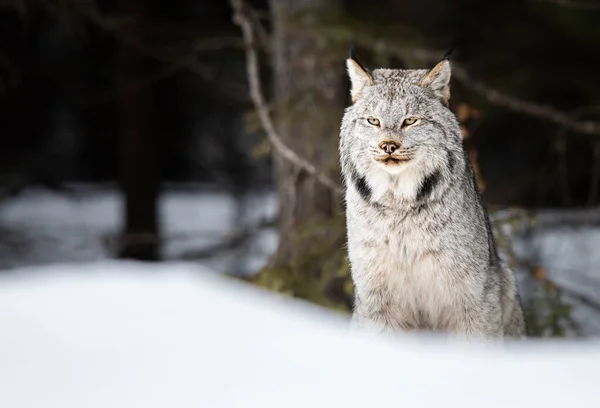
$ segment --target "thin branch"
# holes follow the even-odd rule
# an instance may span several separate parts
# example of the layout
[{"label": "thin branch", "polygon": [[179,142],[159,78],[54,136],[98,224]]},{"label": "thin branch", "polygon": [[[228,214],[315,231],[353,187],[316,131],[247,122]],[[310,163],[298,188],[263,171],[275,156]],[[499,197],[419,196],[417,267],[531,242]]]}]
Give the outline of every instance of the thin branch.
[{"label": "thin branch", "polygon": [[245,45],[247,74],[250,90],[250,95],[258,114],[260,120],[270,142],[279,155],[316,178],[319,182],[328,187],[337,193],[341,193],[342,190],[340,185],[317,169],[312,163],[301,157],[284,143],[276,130],[268,111],[268,106],[262,93],[259,73],[258,68],[258,58],[254,31],[252,22],[245,11],[244,1],[240,0],[229,0],[234,11],[233,21],[242,31]]},{"label": "thin branch", "polygon": [[513,111],[531,116],[560,125],[564,129],[586,134],[600,134],[600,123],[588,120],[581,120],[564,112],[551,107],[519,99],[515,97],[507,95],[480,82],[471,79],[466,70],[455,62],[453,65],[453,73],[456,79],[466,87],[470,89],[486,99],[490,103],[507,108]]},{"label": "thin branch", "polygon": [[576,300],[590,308],[594,309],[596,312],[600,312],[600,302],[581,293],[577,291],[567,287],[563,286],[559,286],[553,282],[554,285],[559,292],[560,293],[566,295],[566,296]]},{"label": "thin branch", "polygon": [[271,46],[269,34],[265,29],[262,24],[260,15],[258,11],[251,7],[247,5],[246,9],[249,20],[252,22],[253,26],[256,31],[256,36],[258,37],[258,41],[262,48],[267,52],[271,52]]},{"label": "thin branch", "polygon": [[187,251],[180,255],[180,259],[187,260],[214,259],[222,255],[227,252],[242,249],[242,247],[250,242],[255,238],[257,234],[266,229],[276,227],[276,220],[266,219],[254,226],[237,232],[216,243],[191,251]]},{"label": "thin branch", "polygon": [[[567,130],[585,134],[600,134],[600,123],[588,120],[581,120],[574,116],[549,106],[539,104],[510,96],[471,78],[467,70],[459,63],[453,61],[452,66],[453,77],[464,86],[482,97],[492,104],[499,106],[546,121],[554,123],[562,127]],[[444,53],[420,48],[406,48],[385,42],[382,48],[390,54],[402,58],[408,57],[432,63],[440,61],[443,57]],[[355,43],[367,41],[372,48],[373,44],[369,38],[363,38]]]}]

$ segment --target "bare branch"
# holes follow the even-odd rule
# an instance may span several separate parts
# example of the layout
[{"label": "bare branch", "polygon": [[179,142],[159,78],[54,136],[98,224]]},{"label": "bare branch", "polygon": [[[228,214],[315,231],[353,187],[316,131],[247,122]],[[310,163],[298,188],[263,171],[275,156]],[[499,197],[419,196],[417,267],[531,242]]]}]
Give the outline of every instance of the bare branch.
[{"label": "bare branch", "polygon": [[513,111],[525,114],[547,121],[552,122],[568,130],[586,134],[600,134],[600,123],[588,120],[581,120],[564,112],[551,107],[519,99],[505,94],[478,81],[472,80],[466,70],[455,62],[453,65],[453,73],[456,79],[464,85],[486,99],[490,103],[507,108]]},{"label": "bare branch", "polygon": [[260,120],[270,142],[279,155],[314,177],[320,182],[334,191],[338,193],[342,192],[341,186],[316,168],[312,163],[301,157],[284,143],[276,130],[268,111],[268,106],[262,93],[259,73],[258,68],[258,58],[254,31],[252,22],[245,11],[244,1],[240,0],[230,0],[234,13],[233,20],[235,24],[239,26],[242,31],[245,45],[247,74],[250,90],[250,95],[258,114]]},{"label": "bare branch", "polygon": [[184,252],[180,257],[185,260],[195,260],[216,258],[217,256],[221,256],[227,252],[241,249],[249,242],[260,232],[268,228],[273,228],[276,224],[276,220],[272,219],[264,219],[256,225],[230,234],[221,241],[206,246],[202,248]]},{"label": "bare branch", "polygon": [[[466,69],[459,63],[453,61],[452,66],[453,77],[464,86],[482,97],[492,104],[499,106],[546,121],[554,123],[562,127],[567,130],[585,134],[600,134],[600,123],[588,120],[581,120],[574,116],[549,106],[539,104],[510,96],[486,85],[482,82],[472,79]],[[432,63],[440,61],[443,57],[444,53],[420,48],[406,48],[385,42],[380,48],[392,55],[402,58],[408,57]],[[369,42],[370,46],[373,47],[373,42]]]},{"label": "bare branch", "polygon": [[560,293],[565,295],[580,302],[588,307],[593,309],[597,312],[600,312],[600,302],[597,300],[583,294],[575,290],[563,286],[559,286],[553,282],[556,288]]},{"label": "bare branch", "polygon": [[267,52],[271,52],[271,46],[269,34],[262,25],[261,21],[261,17],[258,11],[248,6],[246,8],[248,18],[252,22],[253,26],[256,31],[256,36],[258,37],[258,41],[262,48]]}]

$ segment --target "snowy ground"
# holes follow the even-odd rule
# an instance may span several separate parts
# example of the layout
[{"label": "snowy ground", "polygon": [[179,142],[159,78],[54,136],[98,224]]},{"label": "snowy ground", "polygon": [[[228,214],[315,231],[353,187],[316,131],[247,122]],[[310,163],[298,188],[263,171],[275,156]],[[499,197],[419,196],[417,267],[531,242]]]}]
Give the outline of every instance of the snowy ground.
[{"label": "snowy ground", "polygon": [[168,263],[151,265],[106,261],[98,263],[27,268],[0,277],[0,408],[46,408],[261,407],[315,408],[326,407],[485,408],[508,407],[597,407],[597,373],[600,362],[600,342],[553,342],[531,341],[499,347],[446,343],[436,338],[400,336],[385,338],[349,333],[346,320],[325,310],[273,295],[215,275],[198,266]]},{"label": "snowy ground", "polygon": [[[0,202],[0,269],[7,270],[20,267],[69,262],[97,261],[113,258],[115,251],[115,239],[121,228],[121,198],[111,187],[79,186],[68,196],[34,188],[14,198]],[[562,287],[600,304],[600,211],[543,211],[538,214],[537,225],[526,234],[515,234],[515,247],[523,258],[543,267],[546,275]],[[192,186],[172,186],[167,188],[160,202],[161,225],[164,236],[163,255],[166,260],[196,259],[193,254],[227,240],[231,233],[246,227],[252,228],[266,220],[272,220],[276,212],[275,197],[271,194],[260,194],[251,198],[246,216],[241,220],[237,217],[236,202],[225,192],[208,191]],[[276,234],[271,228],[264,228],[255,232],[248,246],[241,249],[220,251],[217,257],[202,257],[194,261],[218,272],[249,273],[264,264],[276,245]],[[566,299],[575,306],[573,316],[579,324],[583,335],[600,335],[600,310],[572,296]],[[527,282],[523,282],[522,287],[527,289]]]},{"label": "snowy ground", "polygon": [[[66,195],[39,189],[31,189],[14,198],[0,202],[0,269],[69,261],[90,261],[113,258],[115,252],[116,240],[122,225],[122,198],[112,187],[77,186],[72,194]],[[236,203],[227,192],[206,191],[196,185],[185,188],[171,187],[162,195],[159,206],[162,233],[164,238],[163,257],[168,260],[180,259],[226,240],[234,233],[245,227],[252,228],[265,220],[273,220],[276,212],[276,202],[272,194],[262,194],[250,197],[247,213],[241,226],[238,219]],[[203,257],[202,261],[212,268],[218,270],[243,268],[242,273],[257,269],[264,263],[276,244],[276,235],[272,229],[265,228],[257,231],[250,248],[245,248],[244,259],[239,259],[239,252],[220,251],[218,258]]]},{"label": "snowy ground", "polygon": [[513,235],[514,248],[519,257],[530,264],[541,267],[545,275],[562,290],[564,299],[573,307],[571,315],[579,327],[579,334],[585,336],[600,336],[600,210],[593,210],[571,210],[565,211],[543,210],[536,213],[534,224],[529,229]]}]

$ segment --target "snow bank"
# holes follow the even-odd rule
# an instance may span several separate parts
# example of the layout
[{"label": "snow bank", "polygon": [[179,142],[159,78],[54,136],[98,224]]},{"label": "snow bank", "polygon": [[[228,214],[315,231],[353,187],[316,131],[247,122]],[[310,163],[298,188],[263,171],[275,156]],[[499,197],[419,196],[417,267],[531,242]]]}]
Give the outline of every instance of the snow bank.
[{"label": "snow bank", "polygon": [[523,342],[500,349],[441,343],[432,338],[404,337],[386,339],[348,333],[346,318],[296,301],[259,291],[189,264],[155,264],[104,262],[43,267],[0,276],[0,408],[42,407],[46,408],[219,407],[459,407],[562,407],[576,403],[578,407],[596,406],[600,342],[574,343]]},{"label": "snow bank", "polygon": [[[119,192],[112,187],[78,185],[72,187],[73,193],[61,194],[38,188],[30,188],[18,195],[0,202],[0,269],[6,269],[55,263],[95,261],[113,258],[116,251],[115,237],[121,232],[123,223],[122,198]],[[212,191],[188,185],[185,189],[166,185],[159,201],[160,226],[164,242],[162,253],[165,260],[177,260],[187,253],[204,249],[221,242],[238,229],[258,224],[261,220],[274,218],[276,213],[276,198],[274,194],[264,193],[249,196],[243,225],[239,225],[236,203],[229,193],[222,191]],[[276,236],[273,230],[266,229],[258,232],[244,259],[239,259],[239,255],[221,251],[219,259],[210,259],[205,262],[213,269],[220,271],[232,269],[232,264],[241,263],[245,265],[234,267],[245,272],[262,267],[270,253],[276,246]]]}]

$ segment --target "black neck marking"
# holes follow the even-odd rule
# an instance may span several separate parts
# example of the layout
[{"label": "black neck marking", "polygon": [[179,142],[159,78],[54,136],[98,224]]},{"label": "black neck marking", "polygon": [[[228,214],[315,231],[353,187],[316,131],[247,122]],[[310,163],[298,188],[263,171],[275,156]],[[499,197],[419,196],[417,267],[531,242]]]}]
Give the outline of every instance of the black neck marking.
[{"label": "black neck marking", "polygon": [[417,193],[416,200],[418,201],[422,201],[429,197],[435,188],[442,180],[442,176],[440,170],[436,170],[425,178],[421,184]]},{"label": "black neck marking", "polygon": [[366,202],[370,202],[372,191],[369,185],[368,185],[365,177],[358,174],[357,170],[352,170],[352,181],[356,189],[361,196]]}]

